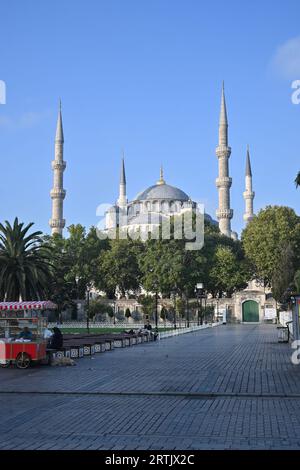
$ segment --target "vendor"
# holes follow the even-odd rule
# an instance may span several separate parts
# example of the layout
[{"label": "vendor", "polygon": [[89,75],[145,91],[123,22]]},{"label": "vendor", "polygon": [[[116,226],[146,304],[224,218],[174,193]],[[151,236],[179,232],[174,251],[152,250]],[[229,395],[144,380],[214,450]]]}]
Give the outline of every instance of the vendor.
[{"label": "vendor", "polygon": [[32,333],[29,329],[28,327],[24,327],[20,334],[19,333],[19,338],[29,340],[33,339],[32,338]]}]

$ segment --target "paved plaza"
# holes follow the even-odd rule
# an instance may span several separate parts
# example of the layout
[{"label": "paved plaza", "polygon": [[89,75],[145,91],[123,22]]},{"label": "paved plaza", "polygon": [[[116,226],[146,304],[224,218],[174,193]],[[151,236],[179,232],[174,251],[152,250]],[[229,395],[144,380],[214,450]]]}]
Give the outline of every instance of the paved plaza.
[{"label": "paved plaza", "polygon": [[171,449],[300,449],[300,367],[292,364],[290,358],[292,351],[290,345],[277,343],[277,331],[275,325],[223,325],[217,327],[124,349],[120,349],[79,360],[76,367],[34,367],[28,370],[0,369],[0,449],[151,449],[156,450]]}]

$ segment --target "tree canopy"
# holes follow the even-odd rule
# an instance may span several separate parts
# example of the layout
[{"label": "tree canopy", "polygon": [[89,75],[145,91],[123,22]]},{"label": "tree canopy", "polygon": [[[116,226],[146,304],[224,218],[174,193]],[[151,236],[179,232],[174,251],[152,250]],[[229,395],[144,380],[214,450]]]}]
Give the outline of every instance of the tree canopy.
[{"label": "tree canopy", "polygon": [[[267,208],[256,216],[243,232],[242,242],[233,240],[221,234],[215,225],[205,222],[205,236],[204,245],[201,250],[187,250],[185,240],[156,240],[150,239],[145,242],[128,238],[112,240],[98,238],[96,229],[92,226],[88,232],[81,224],[68,226],[68,235],[65,239],[58,235],[44,236],[38,231],[28,236],[27,232],[32,225],[25,227],[16,220],[12,228],[8,222],[0,227],[0,292],[3,299],[33,298],[37,296],[50,298],[59,305],[59,311],[75,304],[75,299],[85,299],[87,290],[93,287],[110,298],[129,296],[138,297],[144,290],[148,294],[158,293],[163,297],[169,298],[174,293],[185,302],[194,296],[195,284],[202,282],[207,292],[215,296],[230,296],[237,290],[244,288],[249,280],[255,275],[276,283],[275,273],[279,266],[283,266],[282,254],[284,247],[290,246],[290,253],[295,253],[299,244],[299,219],[291,208]],[[293,254],[293,268],[297,263]],[[151,304],[151,299],[147,298],[146,303]]]},{"label": "tree canopy", "polygon": [[33,300],[41,300],[46,298],[47,288],[51,279],[52,266],[51,265],[51,252],[49,247],[44,246],[42,238],[42,232],[38,231],[29,233],[33,223],[24,226],[24,223],[20,223],[16,217],[12,226],[7,220],[4,224],[0,224],[0,291],[2,299],[8,301]]},{"label": "tree canopy", "polygon": [[271,285],[275,279],[277,273],[281,270],[283,261],[282,257],[282,253],[289,246],[293,254],[292,265],[294,270],[299,263],[300,231],[300,219],[292,208],[281,206],[268,206],[259,212],[247,226],[242,234],[242,241],[246,256],[252,264],[257,277],[263,279],[267,285]]}]

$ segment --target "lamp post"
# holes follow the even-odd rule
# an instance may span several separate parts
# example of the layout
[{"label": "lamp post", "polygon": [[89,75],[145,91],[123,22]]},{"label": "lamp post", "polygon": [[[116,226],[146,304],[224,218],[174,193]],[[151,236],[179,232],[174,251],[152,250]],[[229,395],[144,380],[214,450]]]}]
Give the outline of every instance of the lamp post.
[{"label": "lamp post", "polygon": [[75,278],[77,293],[77,306],[76,304],[77,310],[76,318],[78,321],[78,317],[79,303],[79,284],[80,278],[77,274]]},{"label": "lamp post", "polygon": [[155,324],[156,332],[158,332],[158,295],[159,283],[157,278],[154,274],[154,268],[150,268],[149,270],[154,276],[152,283],[153,281],[153,289],[155,292]]},{"label": "lamp post", "polygon": [[87,324],[87,331],[89,335],[89,311],[90,295],[90,288],[88,284],[86,289],[87,297],[87,314],[86,318]]},{"label": "lamp post", "polygon": [[187,325],[188,329],[190,325],[189,324],[189,300],[187,295],[186,297],[186,313]]},{"label": "lamp post", "polygon": [[186,291],[183,295],[184,303],[185,321],[185,327],[189,327],[189,299],[188,294]]},{"label": "lamp post", "polygon": [[75,278],[75,279],[77,291],[77,300],[79,300],[79,282],[80,278],[77,274]]},{"label": "lamp post", "polygon": [[158,330],[158,293],[156,288],[155,297],[155,326],[157,332]]},{"label": "lamp post", "polygon": [[173,298],[174,304],[174,329],[178,328],[177,327],[176,322],[176,289],[175,289],[171,291],[171,294]]},{"label": "lamp post", "polygon": [[195,287],[195,291],[197,299],[198,308],[198,312],[197,321],[198,326],[203,324],[202,311],[202,298],[203,298],[205,294],[204,293],[203,283],[197,283]]},{"label": "lamp post", "polygon": [[115,326],[116,322],[116,310],[117,308],[116,301],[114,302],[113,315],[113,323]]}]

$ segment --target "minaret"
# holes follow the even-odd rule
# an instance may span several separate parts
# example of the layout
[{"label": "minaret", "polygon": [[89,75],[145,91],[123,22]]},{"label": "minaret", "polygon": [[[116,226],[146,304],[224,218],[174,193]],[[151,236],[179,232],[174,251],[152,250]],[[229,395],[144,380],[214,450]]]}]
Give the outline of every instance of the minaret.
[{"label": "minaret", "polygon": [[124,153],[123,156],[121,164],[120,180],[119,189],[119,197],[117,203],[118,206],[120,207],[124,207],[127,205],[126,186],[125,164],[124,161]]},{"label": "minaret", "polygon": [[62,120],[61,106],[61,102],[60,100],[56,131],[55,144],[55,158],[52,162],[53,178],[53,188],[50,193],[52,201],[52,217],[49,222],[51,228],[52,234],[57,234],[62,235],[63,229],[65,225],[65,221],[63,218],[63,201],[65,197],[66,192],[63,188],[63,173],[66,167],[66,163],[63,159],[63,152],[64,140]]},{"label": "minaret", "polygon": [[246,222],[246,224],[252,220],[254,216],[253,209],[253,201],[255,194],[252,190],[252,174],[250,161],[249,146],[247,146],[246,164],[245,179],[245,191],[243,194],[243,196],[245,200],[245,212],[243,217]]},{"label": "minaret", "polygon": [[229,237],[232,237],[231,226],[231,220],[233,216],[233,211],[230,207],[230,188],[233,180],[229,176],[229,168],[228,161],[231,153],[231,149],[228,145],[228,124],[224,88],[224,81],[222,88],[221,104],[219,126],[219,143],[216,149],[216,153],[219,164],[219,175],[215,182],[218,189],[219,197],[219,205],[216,214],[219,221],[219,228],[221,233]]}]

